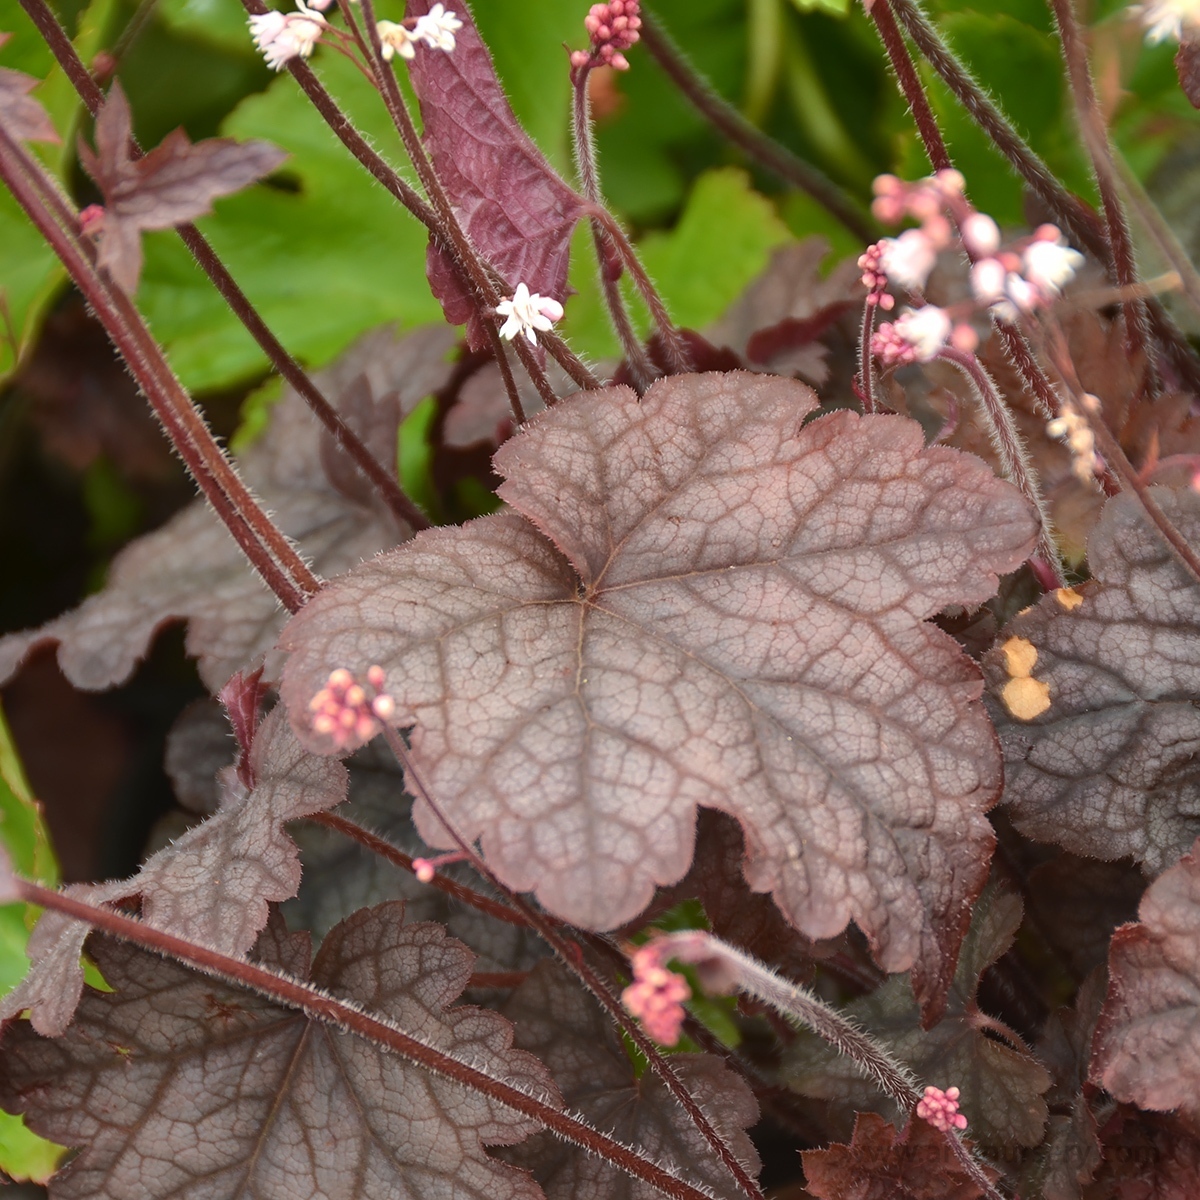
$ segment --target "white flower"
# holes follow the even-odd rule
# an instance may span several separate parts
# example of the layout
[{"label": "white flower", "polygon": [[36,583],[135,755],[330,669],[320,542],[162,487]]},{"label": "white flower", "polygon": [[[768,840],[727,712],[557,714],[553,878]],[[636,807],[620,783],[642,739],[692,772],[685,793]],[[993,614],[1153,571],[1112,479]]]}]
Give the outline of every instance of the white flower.
[{"label": "white flower", "polygon": [[1000,232],[994,220],[985,214],[974,211],[962,224],[962,236],[967,249],[974,255],[993,255],[1000,245]]},{"label": "white flower", "polygon": [[1130,6],[1131,14],[1136,15],[1146,30],[1146,40],[1152,43],[1158,43],[1168,38],[1183,41],[1185,26],[1195,30],[1200,29],[1200,0],[1152,0],[1148,3]]},{"label": "white flower", "polygon": [[406,60],[412,60],[415,56],[415,52],[418,36],[415,32],[402,25],[389,21],[378,21],[376,27],[380,38],[382,53],[385,61],[390,61],[396,53]]},{"label": "white flower", "polygon": [[419,18],[413,33],[414,37],[424,40],[430,48],[451,52],[456,48],[455,33],[462,28],[463,23],[457,19],[454,11],[447,12],[442,3],[435,3],[427,14]]},{"label": "white flower", "polygon": [[906,309],[893,324],[894,333],[915,350],[918,361],[930,361],[947,341],[952,331],[953,323],[945,311],[935,305],[926,305],[916,310]]},{"label": "white flower", "polygon": [[896,238],[886,238],[881,241],[881,267],[891,281],[906,289],[919,291],[923,289],[936,261],[937,251],[931,239],[920,229],[909,229]]},{"label": "white flower", "polygon": [[496,314],[508,318],[500,330],[501,337],[511,340],[520,333],[524,334],[529,342],[537,345],[536,331],[546,332],[552,329],[554,323],[562,318],[564,311],[562,305],[552,298],[529,292],[524,282],[517,285],[513,298],[501,302],[495,309]]},{"label": "white flower", "polygon": [[1083,255],[1059,241],[1035,240],[1026,249],[1022,258],[1023,274],[1028,281],[1043,292],[1046,299],[1057,295],[1065,284],[1071,280],[1084,261]]},{"label": "white flower", "polygon": [[976,300],[981,304],[988,305],[1004,298],[1007,273],[1005,266],[998,258],[987,257],[979,260],[971,267],[970,278],[972,290]]},{"label": "white flower", "polygon": [[255,45],[263,54],[267,65],[278,72],[288,62],[297,57],[308,58],[327,24],[322,14],[307,6],[303,0],[298,0],[296,12],[286,13],[273,10],[250,18],[249,23]]}]

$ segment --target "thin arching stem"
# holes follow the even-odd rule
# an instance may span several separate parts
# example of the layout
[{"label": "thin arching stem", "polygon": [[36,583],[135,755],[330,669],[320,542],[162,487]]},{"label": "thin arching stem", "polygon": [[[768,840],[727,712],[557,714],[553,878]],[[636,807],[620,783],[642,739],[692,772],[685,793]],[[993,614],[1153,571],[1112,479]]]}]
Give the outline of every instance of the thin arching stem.
[{"label": "thin arching stem", "polygon": [[[281,376],[304,398],[320,421],[369,480],[395,515],[416,531],[430,525],[422,512],[404,493],[395,477],[373,455],[274,335],[195,224],[180,225],[177,232],[197,262]],[[96,116],[105,97],[88,72],[68,36],[44,0],[21,0],[22,6],[34,22],[91,115]],[[140,157],[141,151],[135,141],[132,148],[135,157]]]},{"label": "thin arching stem", "polygon": [[[613,326],[617,334],[636,390],[642,394],[658,374],[635,330],[623,298],[612,260],[616,249],[607,236],[599,219],[593,216],[590,220],[600,279],[605,300]],[[572,71],[573,101],[573,144],[578,173],[584,196],[597,207],[602,204],[591,118],[588,90],[589,67],[585,66]]]},{"label": "thin arching stem", "polygon": [[[1120,196],[1111,145],[1095,91],[1085,44],[1070,0],[1049,0],[1058,30],[1078,118],[1099,190],[1106,222],[1113,269],[1117,285],[1132,292],[1136,290],[1139,279],[1131,236]],[[1145,305],[1132,294],[1123,303],[1128,351],[1131,357],[1144,355],[1149,341]]]},{"label": "thin arching stem", "polygon": [[73,210],[59,223],[67,207],[55,184],[0,125],[0,177],[63,262],[142,388],[169,437],[202,491],[250,561],[289,611],[297,611],[321,584],[286,537],[267,516],[245,486],[180,383],[138,313],[121,290],[102,277],[92,261],[90,244],[83,239]]},{"label": "thin arching stem", "polygon": [[873,241],[877,235],[871,224],[840,189],[812,165],[802,160],[757,128],[715,90],[709,81],[692,66],[657,18],[643,9],[641,34],[643,43],[662,69],[689,102],[722,134],[749,157],[786,182],[805,192],[829,212],[864,244]]}]

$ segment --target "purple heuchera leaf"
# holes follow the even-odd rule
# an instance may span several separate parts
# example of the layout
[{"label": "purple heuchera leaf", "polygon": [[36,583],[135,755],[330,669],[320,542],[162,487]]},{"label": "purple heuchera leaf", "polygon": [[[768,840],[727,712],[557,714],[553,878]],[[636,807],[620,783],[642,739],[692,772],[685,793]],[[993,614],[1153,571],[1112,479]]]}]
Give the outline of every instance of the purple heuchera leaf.
[{"label": "purple heuchera leaf", "polygon": [[[214,693],[237,671],[250,667],[273,646],[284,616],[276,599],[246,560],[222,523],[203,502],[195,502],[161,528],[127,546],[113,561],[105,588],[77,608],[37,629],[0,638],[0,682],[8,679],[28,653],[48,643],[59,643],[59,666],[77,688],[103,689],[125,681],[160,627],[174,619],[188,620],[187,650],[198,658],[201,677]],[[333,576],[407,537],[410,531],[363,488],[361,477],[347,468],[342,454],[297,393],[289,389],[273,409],[267,433],[238,460],[244,477],[286,534],[296,540],[317,571]],[[398,419],[441,384],[451,369],[443,360],[455,341],[454,331],[441,326],[419,330],[399,340],[387,328],[368,335],[315,379],[383,463],[395,454]],[[277,678],[278,656],[268,657],[265,678]]]},{"label": "purple heuchera leaf", "polygon": [[1139,909],[1140,923],[1120,927],[1112,938],[1109,962],[1109,990],[1093,1043],[1092,1078],[1115,1097],[1154,1110],[1182,1109],[1194,1122],[1200,1115],[1200,1051],[1194,1033],[1200,1021],[1200,845],[1198,841],[1190,853],[1158,878],[1144,896]]},{"label": "purple heuchera leaf", "polygon": [[[728,1171],[656,1073],[649,1068],[637,1079],[620,1033],[592,998],[558,964],[543,960],[511,997],[503,1012],[515,1024],[515,1045],[534,1054],[548,1066],[569,1108],[627,1145],[635,1145],[659,1163],[721,1196],[740,1195]],[[543,1132],[504,1156],[507,1160],[528,1168],[544,1189],[548,1200],[652,1200],[661,1193],[598,1159]],[[672,1054],[671,1065],[738,1160],[754,1177],[761,1163],[746,1130],[758,1121],[758,1106],[747,1084],[715,1056],[704,1054]]]},{"label": "purple heuchera leaf", "polygon": [[[457,216],[470,241],[513,287],[523,281],[531,291],[563,302],[566,295],[569,246],[574,227],[584,212],[584,202],[555,172],[517,121],[498,81],[489,52],[466,9],[460,6],[456,15],[463,23],[452,54],[420,47],[409,65],[409,76],[420,103],[425,146]],[[447,252],[431,240],[426,273],[451,325],[467,324],[469,345],[477,351],[489,345],[468,292],[464,289]],[[407,15],[415,18],[429,12],[430,0],[408,0]]]},{"label": "purple heuchera leaf", "polygon": [[[809,1194],[817,1200],[978,1200],[983,1194],[978,1185],[969,1177],[942,1135],[926,1122],[913,1118],[902,1132],[878,1115],[866,1113],[857,1116],[851,1144],[835,1144],[825,1149],[802,1152]],[[998,1177],[993,1169],[985,1168],[991,1178]]]},{"label": "purple heuchera leaf", "polygon": [[[299,745],[279,708],[264,720],[248,760],[257,786],[248,792],[232,767],[223,771],[218,812],[151,857],[132,879],[78,888],[79,897],[91,903],[115,903],[140,898],[143,919],[150,924],[236,957],[247,953],[268,921],[268,902],[286,900],[297,893],[301,876],[298,848],[284,830],[284,823],[337,806],[347,797],[347,771],[338,760],[311,755]],[[83,975],[78,961],[89,927],[57,913],[48,911],[41,919],[28,948],[33,965],[25,980],[0,1002],[0,1020],[31,1009],[34,1027],[51,1037],[65,1030],[81,993]]]},{"label": "purple heuchera leaf", "polygon": [[[30,1126],[81,1151],[51,1186],[57,1200],[97,1197],[286,1200],[319,1196],[390,1200],[403,1196],[485,1196],[492,1200],[542,1200],[541,1191],[527,1174],[490,1157],[484,1147],[519,1142],[538,1126],[472,1090],[431,1076],[388,1050],[133,947],[95,937],[88,946],[113,993],[87,992],[74,1027],[57,1042],[39,1038],[22,1021],[8,1032],[0,1075],[0,1104],[26,1114]],[[546,1071],[532,1055],[511,1048],[511,1026],[498,1014],[470,1007],[449,1007],[468,981],[473,955],[434,924],[403,925],[402,903],[357,912],[328,935],[312,965],[312,980],[334,995],[357,1002],[411,1034],[553,1104],[557,1098]],[[287,935],[275,924],[258,945],[264,965],[307,976],[307,937]]]},{"label": "purple heuchera leaf", "polygon": [[[56,142],[61,140],[42,104],[29,94],[41,81],[22,72],[0,67],[0,122],[10,137],[22,140]],[[0,34],[0,48],[13,36],[6,32]]]},{"label": "purple heuchera leaf", "polygon": [[[934,1011],[946,991],[973,900],[983,885],[994,836],[984,815],[1000,790],[1000,756],[981,704],[978,669],[926,618],[949,603],[980,603],[1029,552],[1035,526],[1024,500],[974,458],[942,448],[924,448],[920,426],[903,418],[836,413],[801,426],[817,404],[812,390],[792,381],[734,372],[663,379],[641,400],[627,387],[568,399],[530,423],[495,458],[512,511],[424,535],[329,586],[287,625],[280,644],[291,653],[282,692],[303,739],[327,753],[333,745],[309,729],[309,702],[335,669],[383,665],[396,702],[395,724],[412,726],[412,758],[448,817],[512,888],[533,889],[553,913],[593,929],[618,926],[645,908],[657,883],[675,882],[690,865],[698,804],[727,811],[742,822],[748,849],[746,877],[810,937],[830,937],[857,920],[887,971],[913,969],[917,992]],[[445,846],[448,837],[429,807],[418,803],[414,817],[427,842]]]},{"label": "purple heuchera leaf", "polygon": [[[1177,860],[1200,832],[1200,677],[1200,585],[1179,562],[1131,493],[1110,499],[1088,541],[1088,561],[1094,582],[1048,595],[1009,624],[984,662],[1007,768],[1004,801],[1017,828],[1028,837],[1061,845],[1077,854],[1105,859],[1133,856],[1148,874],[1157,874]],[[1200,545],[1200,495],[1188,489],[1154,488],[1151,493],[1188,542]]]},{"label": "purple heuchera leaf", "polygon": [[213,199],[236,192],[275,170],[287,156],[286,152],[263,141],[244,142],[215,138],[192,144],[183,129],[174,130],[160,145],[138,160],[132,156],[132,126],[130,108],[119,82],[114,82],[96,120],[94,153],[81,139],[78,148],[82,165],[102,191],[104,208],[99,240],[98,262],[126,292],[135,292],[142,265],[141,232],[178,227],[210,212]]}]

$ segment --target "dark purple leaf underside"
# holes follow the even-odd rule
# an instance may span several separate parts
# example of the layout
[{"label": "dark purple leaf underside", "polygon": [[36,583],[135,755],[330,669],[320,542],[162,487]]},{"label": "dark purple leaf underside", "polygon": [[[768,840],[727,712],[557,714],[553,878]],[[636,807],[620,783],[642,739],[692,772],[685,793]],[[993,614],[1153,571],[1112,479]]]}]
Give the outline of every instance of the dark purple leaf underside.
[{"label": "dark purple leaf underside", "polygon": [[[498,81],[490,55],[467,10],[460,8],[456,14],[463,23],[453,53],[419,46],[408,73],[419,100],[424,127],[424,141],[434,167],[471,242],[507,281],[510,293],[521,281],[533,292],[565,301],[570,238],[583,210],[582,200],[555,172],[517,121]],[[468,325],[468,338],[473,350],[488,345],[473,304],[445,250],[431,240],[426,267],[431,285],[451,325]],[[432,7],[427,0],[409,0],[407,15],[422,16]]]}]

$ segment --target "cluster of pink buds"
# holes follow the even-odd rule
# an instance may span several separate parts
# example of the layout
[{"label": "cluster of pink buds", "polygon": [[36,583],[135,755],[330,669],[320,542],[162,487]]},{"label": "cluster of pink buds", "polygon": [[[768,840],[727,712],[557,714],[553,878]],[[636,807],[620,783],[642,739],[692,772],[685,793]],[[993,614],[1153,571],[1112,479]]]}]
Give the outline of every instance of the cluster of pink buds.
[{"label": "cluster of pink buds", "polygon": [[941,1131],[962,1130],[966,1128],[968,1123],[967,1118],[958,1111],[959,1088],[952,1087],[944,1091],[934,1086],[927,1086],[924,1090],[924,1095],[916,1107],[916,1115]]},{"label": "cluster of pink buds", "polygon": [[340,668],[331,673],[325,687],[319,690],[309,703],[313,732],[330,737],[338,749],[367,742],[378,733],[395,712],[395,701],[384,690],[385,677],[381,666],[372,666],[367,673],[368,687],[361,686],[350,671]]},{"label": "cluster of pink buds", "polygon": [[573,52],[570,57],[571,68],[578,70],[607,65],[617,70],[626,70],[630,66],[623,52],[633,46],[640,38],[640,0],[608,0],[608,3],[593,4],[584,22],[592,44],[592,49]]},{"label": "cluster of pink buds", "polygon": [[622,992],[622,1001],[628,1011],[639,1020],[648,1035],[660,1044],[673,1045],[678,1042],[685,1015],[683,1003],[691,997],[691,991],[686,979],[664,966],[664,954],[668,952],[669,941],[650,941],[638,949],[631,958],[635,981]]},{"label": "cluster of pink buds", "polygon": [[971,281],[974,303],[945,310],[926,305],[881,326],[872,340],[872,349],[886,366],[931,360],[946,342],[969,353],[979,341],[969,321],[979,304],[1000,319],[1012,321],[1054,301],[1084,261],[1081,254],[1067,246],[1057,226],[1043,225],[1031,236],[1002,249],[1000,231],[992,218],[973,209],[965,197],[963,176],[955,170],[943,170],[928,178],[910,184],[888,174],[875,179],[872,211],[879,220],[890,223],[913,218],[919,226],[873,244],[859,259],[868,305],[890,310],[894,302],[885,289],[891,284],[920,297],[941,252],[958,245],[972,261]]}]

